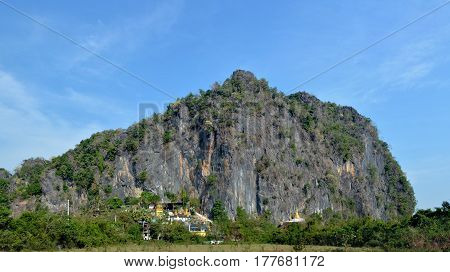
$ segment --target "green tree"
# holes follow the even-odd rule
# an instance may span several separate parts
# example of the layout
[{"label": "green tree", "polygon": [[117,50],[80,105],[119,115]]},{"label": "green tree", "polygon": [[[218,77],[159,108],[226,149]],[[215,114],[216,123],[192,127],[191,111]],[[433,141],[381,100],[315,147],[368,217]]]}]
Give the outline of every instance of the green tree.
[{"label": "green tree", "polygon": [[16,174],[17,177],[26,182],[26,186],[22,188],[21,192],[23,198],[27,198],[30,196],[36,196],[42,194],[42,190],[40,182],[42,174],[49,164],[49,161],[44,159],[38,158],[36,159],[29,159],[24,161],[21,166],[17,169]]},{"label": "green tree", "polygon": [[6,228],[12,219],[11,216],[11,211],[8,206],[0,205],[0,229],[2,229]]},{"label": "green tree", "polygon": [[8,193],[10,186],[10,181],[7,179],[0,178],[0,229],[6,228],[6,227],[9,223],[11,220],[11,216],[10,218],[11,213],[10,206],[10,197]]},{"label": "green tree", "polygon": [[182,203],[183,207],[185,207],[186,208],[189,204],[189,199],[190,201],[188,193],[184,190],[181,190],[180,193],[180,199]]},{"label": "green tree", "polygon": [[57,157],[52,160],[53,165],[56,169],[56,175],[60,176],[63,180],[69,180],[69,181],[73,180],[73,167],[71,163],[69,161],[67,155],[62,155],[64,156]]},{"label": "green tree", "polygon": [[34,196],[41,195],[42,193],[42,189],[41,185],[39,181],[35,181],[37,182],[32,182],[26,185],[24,192],[25,199],[28,196]]},{"label": "green tree", "polygon": [[171,192],[166,192],[165,191],[164,196],[168,198],[170,202],[174,202],[173,203],[177,201],[178,199],[177,195]]},{"label": "green tree", "polygon": [[214,202],[211,212],[212,219],[217,222],[221,222],[229,220],[228,219],[227,213],[221,201],[218,201]]},{"label": "green tree", "polygon": [[162,239],[168,242],[173,243],[179,242],[188,241],[190,240],[192,236],[190,232],[188,230],[185,225],[179,222],[176,222],[172,224],[166,224],[162,226],[162,232],[161,230],[162,238]]},{"label": "green tree", "polygon": [[[118,150],[119,142],[117,142],[113,144],[110,143],[107,148],[106,150],[106,154],[105,158],[109,161],[114,161],[118,153]],[[133,149],[135,148],[130,148]]]},{"label": "green tree", "polygon": [[75,184],[81,189],[88,189],[94,181],[94,174],[92,171],[92,170],[85,168],[81,168],[75,173],[74,178]]},{"label": "green tree", "polygon": [[117,197],[112,197],[107,200],[107,204],[110,209],[118,209],[122,207],[124,203],[123,203],[122,199],[121,199]]},{"label": "green tree", "polygon": [[201,205],[200,200],[201,199],[192,197],[191,199],[190,197],[189,203],[191,208],[195,210],[198,210],[199,209]]},{"label": "green tree", "polygon": [[142,192],[140,198],[141,203],[145,206],[147,206],[150,204],[155,204],[159,202],[161,200],[159,196],[151,192]]},{"label": "green tree", "polygon": [[125,199],[125,205],[132,206],[139,204],[139,198],[135,197],[127,196]]}]

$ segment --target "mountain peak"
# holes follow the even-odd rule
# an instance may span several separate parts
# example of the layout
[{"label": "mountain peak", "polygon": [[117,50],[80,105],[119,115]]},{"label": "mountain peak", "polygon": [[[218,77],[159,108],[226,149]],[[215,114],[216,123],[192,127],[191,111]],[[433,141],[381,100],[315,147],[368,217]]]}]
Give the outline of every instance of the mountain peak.
[{"label": "mountain peak", "polygon": [[39,201],[53,211],[58,212],[65,210],[67,199],[71,200],[73,211],[95,207],[101,202],[112,197],[122,198],[138,197],[141,191],[152,192],[163,198],[167,195],[185,195],[199,203],[199,209],[208,213],[216,201],[221,201],[229,214],[235,214],[240,206],[250,213],[260,214],[269,210],[274,221],[286,220],[296,209],[306,215],[331,210],[348,215],[370,216],[386,219],[411,214],[415,205],[414,193],[402,170],[369,122],[353,110],[330,103],[324,103],[312,95],[302,92],[287,96],[269,87],[267,81],[257,78],[249,71],[237,70],[222,84],[212,90],[183,98],[161,115],[156,115],[132,126],[125,131],[106,131],[81,142],[77,147],[47,163],[36,160],[27,160],[13,177],[14,187],[19,192],[12,206],[15,214]]},{"label": "mountain peak", "polygon": [[257,80],[257,79],[253,73],[249,71],[243,70],[237,69],[239,70],[236,70],[232,73],[231,78],[233,80],[245,82],[248,82]]}]

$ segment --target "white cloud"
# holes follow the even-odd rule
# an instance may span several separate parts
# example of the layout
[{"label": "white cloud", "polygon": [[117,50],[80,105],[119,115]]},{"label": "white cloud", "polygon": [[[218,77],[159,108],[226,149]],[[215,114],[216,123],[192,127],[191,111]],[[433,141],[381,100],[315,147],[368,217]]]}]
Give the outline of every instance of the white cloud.
[{"label": "white cloud", "polygon": [[81,109],[85,112],[97,115],[108,116],[119,116],[130,115],[129,111],[123,109],[123,107],[119,106],[112,101],[108,98],[91,95],[77,91],[71,88],[67,88],[61,95],[57,94],[49,94],[52,100],[56,101],[60,101],[62,103],[68,103],[72,104],[77,108]]},{"label": "white cloud", "polygon": [[[96,122],[87,123],[80,125],[75,124],[78,120],[65,119],[51,108],[55,103],[86,112],[94,116],[130,116],[130,112],[119,107],[110,100],[69,88],[62,92],[37,92],[10,73],[0,68],[0,122],[2,126],[0,133],[0,166],[12,170],[19,165],[22,160],[32,157],[43,157],[47,158],[60,154],[76,145],[79,141],[104,128]],[[176,22],[184,2],[175,0],[162,3],[140,17],[127,18],[114,23],[106,24],[99,20],[96,24],[77,27],[72,33],[66,32],[70,36],[81,42],[81,44],[120,63],[121,55],[126,57],[128,53],[143,45],[151,39],[167,33]],[[60,70],[66,71],[71,70],[70,74],[80,80],[84,79],[72,72],[77,70],[98,77],[108,76],[106,68],[114,70],[101,62],[93,62],[92,55],[78,48],[74,47],[62,52],[55,51],[55,56],[60,60],[53,64]],[[31,42],[35,43],[44,42],[45,31],[40,28],[35,28],[32,33],[36,34]],[[41,21],[48,21],[44,18],[40,18]],[[55,25],[49,21],[49,25]]]},{"label": "white cloud", "polygon": [[16,79],[13,75],[0,70],[0,121],[2,128],[0,135],[0,166],[12,171],[24,159],[31,157],[43,157],[48,158],[62,153],[70,148],[73,148],[79,141],[98,131],[102,128],[94,123],[86,124],[82,127],[78,127],[74,125],[68,120],[61,119],[50,115],[44,111],[38,97],[34,97],[25,84]]},{"label": "white cloud", "polygon": [[373,55],[363,56],[365,64],[357,62],[354,66],[347,69],[343,80],[323,91],[326,95],[328,99],[339,102],[343,104],[357,105],[376,104],[384,101],[389,98],[389,93],[411,90],[420,87],[435,87],[440,84],[445,84],[441,78],[438,82],[432,74],[444,63],[448,63],[449,59],[441,56],[443,51],[444,38],[435,37],[433,38],[428,38],[392,49],[388,49],[390,53],[386,54],[382,57]]},{"label": "white cloud", "polygon": [[[106,25],[103,21],[99,20],[94,24],[82,26],[79,31],[84,33],[74,36],[82,45],[99,54],[105,54],[105,57],[110,57],[114,60],[119,53],[128,53],[135,50],[142,45],[146,44],[150,39],[167,33],[177,21],[182,8],[185,2],[178,0],[165,1],[140,17],[135,17],[123,19],[111,24]],[[69,69],[79,66],[95,57],[89,53],[77,48],[75,55],[71,58],[64,56]],[[91,66],[91,62],[89,67],[83,67],[83,71],[98,75],[102,74]],[[109,56],[108,50],[114,49],[114,56]]]},{"label": "white cloud", "polygon": [[432,57],[436,50],[436,41],[432,39],[428,40],[424,40],[414,44],[410,44],[402,48],[395,56],[384,62],[382,62],[378,69],[377,73],[382,83],[397,86],[410,86],[425,78],[433,69],[436,64],[436,60]]},{"label": "white cloud", "polygon": [[412,65],[402,73],[398,76],[400,82],[404,82],[404,83],[408,82],[412,82],[423,78],[430,73],[433,68],[434,64],[430,62],[426,63],[420,63]]},{"label": "white cloud", "polygon": [[26,93],[21,83],[14,79],[11,75],[0,70],[0,103],[7,103],[10,107],[14,107],[17,110],[21,110],[26,112],[32,109],[36,103],[36,101]]}]

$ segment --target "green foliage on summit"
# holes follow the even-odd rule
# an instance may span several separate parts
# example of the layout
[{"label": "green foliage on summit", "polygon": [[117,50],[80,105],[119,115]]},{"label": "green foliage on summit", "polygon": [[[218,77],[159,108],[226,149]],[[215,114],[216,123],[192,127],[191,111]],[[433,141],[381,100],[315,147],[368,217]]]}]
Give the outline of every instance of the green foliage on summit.
[{"label": "green foliage on summit", "polygon": [[42,194],[41,179],[44,172],[46,168],[49,164],[46,160],[38,158],[39,159],[30,159],[23,162],[21,166],[16,173],[16,176],[27,183],[22,185],[18,188],[19,193],[22,198],[28,198],[32,196],[38,196]]}]

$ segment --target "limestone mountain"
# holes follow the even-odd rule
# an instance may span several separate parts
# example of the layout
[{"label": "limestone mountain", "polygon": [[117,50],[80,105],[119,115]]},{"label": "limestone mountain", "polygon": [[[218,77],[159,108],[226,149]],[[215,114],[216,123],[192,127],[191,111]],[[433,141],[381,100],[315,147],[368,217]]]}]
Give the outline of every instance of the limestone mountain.
[{"label": "limestone mountain", "polygon": [[354,109],[320,101],[312,95],[302,92],[287,96],[273,88],[263,79],[258,79],[250,72],[238,70],[221,84],[214,84],[210,91],[202,91],[197,95],[190,95],[169,105],[165,112],[142,120],[126,129],[111,130],[97,133],[82,141],[72,150],[50,160],[38,159],[25,160],[12,177],[4,173],[5,178],[11,180],[13,198],[11,204],[14,214],[42,205],[56,212],[66,210],[67,199],[71,201],[74,211],[99,208],[104,200],[115,196],[123,199],[138,196],[144,191],[152,192],[167,201],[168,196],[179,195],[200,205],[201,209],[207,214],[215,201],[222,201],[230,215],[234,215],[239,206],[252,213],[259,214],[269,210],[273,219],[277,221],[287,219],[296,211],[307,214],[332,210],[362,216],[368,215],[384,219],[413,214],[415,203],[413,189],[385,143],[378,138],[377,131],[369,119],[362,116]]}]

